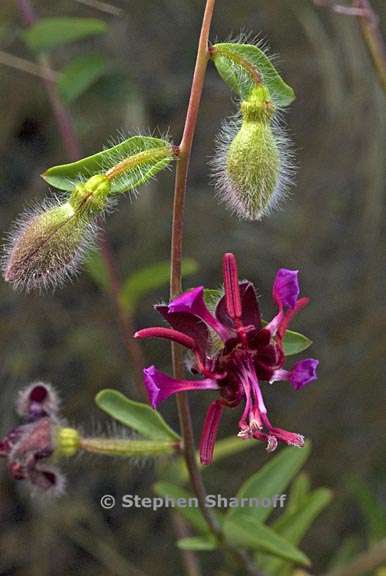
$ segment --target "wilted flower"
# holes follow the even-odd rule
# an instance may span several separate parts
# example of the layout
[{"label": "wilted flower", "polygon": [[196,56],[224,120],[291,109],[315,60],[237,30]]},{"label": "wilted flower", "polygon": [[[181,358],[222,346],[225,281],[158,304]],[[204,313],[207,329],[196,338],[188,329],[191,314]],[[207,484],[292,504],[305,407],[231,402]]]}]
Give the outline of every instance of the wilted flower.
[{"label": "wilted flower", "polygon": [[274,115],[275,108],[267,88],[262,84],[256,86],[248,98],[240,103],[241,116],[230,122],[225,123],[219,138],[216,153],[212,163],[214,170],[214,181],[219,196],[239,217],[251,220],[259,220],[273,209],[285,195],[291,181],[292,167],[289,141],[284,132],[283,128]]},{"label": "wilted flower", "polygon": [[[58,398],[56,393],[50,385],[40,382],[35,382],[19,393],[17,404],[17,410],[23,421],[3,438],[0,442],[0,456],[6,458],[9,471],[14,479],[26,481],[32,489],[39,493],[57,495],[63,492],[65,484],[64,477],[58,468],[51,463],[55,454],[59,452],[65,455],[72,455],[75,451],[73,447],[79,445],[79,437],[75,438],[76,431],[62,427],[58,415]],[[72,432],[72,451],[69,450],[68,431]],[[65,443],[63,451],[61,437],[64,436]]]},{"label": "wilted flower", "polygon": [[[220,398],[210,404],[206,417],[200,444],[201,463],[209,464],[212,460],[217,431],[224,407],[235,407],[244,401],[244,409],[239,422],[239,437],[244,438],[255,438],[265,442],[269,452],[275,450],[279,442],[300,447],[304,444],[303,436],[273,426],[269,420],[261,389],[261,383],[287,379],[297,391],[316,378],[317,359],[308,359],[297,362],[290,370],[283,369],[285,358],[283,341],[288,325],[296,313],[308,303],[308,298],[299,298],[298,272],[285,269],[278,270],[273,287],[273,297],[279,308],[277,315],[267,324],[263,325],[254,285],[247,281],[239,282],[236,259],[232,253],[224,256],[224,281],[225,295],[219,300],[214,315],[207,307],[204,300],[204,287],[197,287],[182,294],[168,304],[155,307],[173,328],[156,327],[141,330],[135,334],[135,338],[165,338],[183,345],[191,351],[193,358],[192,372],[202,375],[202,380],[177,380],[159,371],[153,365],[144,370],[145,383],[151,404],[155,408],[170,395],[187,390],[218,390]],[[216,349],[213,342],[218,338],[222,341],[220,349]]]}]

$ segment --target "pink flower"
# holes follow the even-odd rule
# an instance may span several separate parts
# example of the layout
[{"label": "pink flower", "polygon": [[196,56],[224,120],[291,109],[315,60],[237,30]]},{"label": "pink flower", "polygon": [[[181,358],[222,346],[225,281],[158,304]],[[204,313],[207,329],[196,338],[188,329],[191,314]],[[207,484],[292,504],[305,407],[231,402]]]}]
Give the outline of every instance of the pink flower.
[{"label": "pink flower", "polygon": [[[197,287],[182,294],[167,305],[155,306],[172,328],[155,327],[141,330],[135,334],[136,338],[164,338],[181,344],[191,351],[193,358],[192,373],[202,375],[202,380],[177,380],[150,366],[144,370],[145,383],[151,403],[154,409],[164,400],[176,393],[189,390],[218,390],[219,398],[210,404],[205,420],[200,445],[200,455],[202,464],[209,464],[212,460],[217,431],[224,407],[235,407],[244,401],[244,408],[239,423],[238,435],[242,438],[255,438],[265,442],[269,452],[275,450],[279,442],[300,447],[304,444],[303,436],[274,427],[269,420],[261,389],[261,383],[287,379],[297,391],[315,379],[318,360],[308,359],[297,362],[291,370],[284,370],[285,357],[283,342],[286,330],[294,315],[308,303],[308,298],[299,298],[298,272],[285,269],[278,270],[273,287],[273,298],[278,306],[278,313],[268,325],[263,325],[254,285],[247,281],[239,282],[236,258],[232,253],[226,253],[223,260],[225,294],[218,301],[214,314],[206,307],[203,287]],[[221,348],[214,352],[213,339],[214,332],[221,341]]]}]

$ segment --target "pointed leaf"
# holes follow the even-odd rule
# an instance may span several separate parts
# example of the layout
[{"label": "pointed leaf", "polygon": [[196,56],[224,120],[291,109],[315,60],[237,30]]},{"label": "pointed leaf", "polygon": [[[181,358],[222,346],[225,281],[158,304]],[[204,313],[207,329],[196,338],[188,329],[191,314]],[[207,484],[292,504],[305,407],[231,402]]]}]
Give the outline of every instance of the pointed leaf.
[{"label": "pointed leaf", "polygon": [[302,507],[308,496],[310,492],[310,479],[307,473],[302,472],[296,477],[292,483],[290,490],[289,496],[288,503],[286,507],[286,513],[294,512]]},{"label": "pointed leaf", "polygon": [[154,410],[148,405],[131,400],[116,390],[110,389],[105,389],[98,393],[95,400],[99,408],[124,425],[135,430],[145,437],[152,439],[172,439],[179,440],[180,438],[169,426],[158,412]]},{"label": "pointed leaf", "polygon": [[[170,278],[170,262],[166,261],[157,263],[141,269],[135,272],[126,279],[122,288],[121,295],[121,301],[125,309],[129,311],[135,310],[137,303],[148,293],[168,283]],[[198,264],[194,259],[185,258],[182,264],[182,274],[185,276],[195,273],[198,268]]]},{"label": "pointed leaf", "polygon": [[52,167],[42,174],[42,178],[51,185],[60,190],[72,191],[76,182],[87,179],[96,174],[104,173],[127,158],[133,158],[133,165],[119,176],[111,180],[111,193],[119,193],[135,189],[140,185],[146,182],[169,165],[173,157],[172,148],[169,142],[159,138],[143,136],[133,136],[114,146],[93,155],[71,163]]},{"label": "pointed leaf", "polygon": [[273,102],[282,107],[287,106],[296,98],[293,89],[285,83],[265,53],[255,45],[248,44],[228,43],[219,43],[212,46],[212,58],[219,74],[227,85],[243,99],[247,98],[252,90],[256,85],[256,80],[251,72],[256,71],[261,75],[263,83],[267,86],[271,95]]},{"label": "pointed leaf", "polygon": [[285,334],[284,341],[284,352],[286,356],[294,355],[304,351],[309,348],[312,344],[312,340],[305,336],[297,332],[287,330]]},{"label": "pointed leaf", "polygon": [[294,563],[308,566],[310,563],[306,555],[285,539],[280,536],[270,528],[261,523],[259,520],[247,513],[243,508],[237,516],[227,517],[224,526],[224,532],[227,539],[233,546],[247,547],[257,551],[263,552]]},{"label": "pointed leaf", "polygon": [[67,103],[71,103],[85,92],[100,78],[105,74],[108,68],[106,60],[101,56],[94,54],[90,54],[76,58],[62,70],[58,80],[58,86],[62,97]]},{"label": "pointed leaf", "polygon": [[177,541],[177,547],[182,550],[201,551],[211,551],[217,549],[218,545],[215,539],[212,536],[208,535],[205,537],[198,537],[200,536],[193,537],[189,537],[183,538]]},{"label": "pointed leaf", "polygon": [[[282,494],[292,479],[298,472],[303,465],[310,453],[310,443],[308,441],[303,448],[291,447],[284,448],[257,472],[250,477],[242,486],[237,494],[237,498],[272,498],[273,496]],[[227,517],[237,516],[240,514],[253,516],[254,519],[264,523],[272,511],[272,508],[260,506],[246,509],[235,508],[231,509],[227,512]]]},{"label": "pointed leaf", "polygon": [[[296,511],[291,512],[288,507],[286,511],[271,527],[281,536],[294,545],[298,545],[301,541],[316,518],[330,502],[332,497],[331,491],[324,488],[320,488],[307,495],[305,500]],[[290,576],[293,571],[293,567],[286,562],[276,559],[260,557],[259,565],[263,571],[272,576]]]},{"label": "pointed leaf", "polygon": [[377,499],[374,494],[366,484],[354,476],[347,483],[351,492],[353,493],[355,500],[361,511],[364,518],[367,530],[367,535],[370,542],[376,542],[386,537],[386,509],[382,502]]},{"label": "pointed leaf", "polygon": [[106,33],[107,27],[104,21],[92,18],[62,17],[60,18],[40,18],[39,21],[22,34],[28,46],[32,49],[38,51],[46,51],[51,50],[59,46],[88,37]]}]

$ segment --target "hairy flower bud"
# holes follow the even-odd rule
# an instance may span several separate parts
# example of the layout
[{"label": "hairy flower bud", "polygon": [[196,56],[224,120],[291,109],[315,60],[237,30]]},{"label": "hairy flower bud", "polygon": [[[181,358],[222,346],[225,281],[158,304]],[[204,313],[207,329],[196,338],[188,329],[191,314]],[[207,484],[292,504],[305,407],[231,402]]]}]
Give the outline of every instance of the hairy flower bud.
[{"label": "hairy flower bud", "polygon": [[290,179],[291,169],[288,162],[288,141],[282,130],[273,118],[274,106],[270,98],[268,90],[262,85],[258,85],[247,99],[241,102],[241,117],[224,127],[220,138],[216,156],[213,163],[217,189],[221,197],[230,208],[240,217],[252,220],[259,220],[273,208],[283,196]]},{"label": "hairy flower bud", "polygon": [[95,175],[85,182],[75,186],[70,198],[67,202],[44,207],[37,212],[27,213],[19,222],[16,227],[15,233],[11,235],[4,266],[4,279],[15,287],[29,291],[33,289],[43,289],[63,283],[70,276],[76,272],[86,249],[95,241],[96,235],[95,218],[107,208],[110,183],[107,177],[103,175]]}]

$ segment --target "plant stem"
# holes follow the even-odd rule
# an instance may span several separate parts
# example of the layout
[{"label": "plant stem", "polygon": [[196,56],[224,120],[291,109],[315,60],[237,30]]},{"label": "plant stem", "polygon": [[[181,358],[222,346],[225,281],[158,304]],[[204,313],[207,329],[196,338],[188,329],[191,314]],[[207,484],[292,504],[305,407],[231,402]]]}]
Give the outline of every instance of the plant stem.
[{"label": "plant stem", "polygon": [[[202,25],[190,97],[182,139],[179,148],[179,157],[177,162],[175,184],[173,210],[171,251],[171,264],[170,295],[172,299],[182,290],[182,277],[181,273],[183,241],[184,207],[188,172],[192,147],[197,121],[206,70],[209,58],[208,44],[210,27],[216,0],[207,0]],[[206,494],[201,475],[197,465],[195,452],[194,437],[188,399],[185,393],[177,395],[177,403],[181,430],[184,443],[184,454],[193,487],[199,501],[202,512],[212,532],[218,535],[220,530],[216,520],[205,506],[205,500]],[[172,353],[173,373],[176,378],[183,378],[183,366],[181,349],[173,344]]]},{"label": "plant stem", "polygon": [[364,14],[359,19],[362,35],[365,41],[369,53],[372,59],[374,67],[385,96],[386,96],[386,48],[379,26],[379,19],[371,5],[369,0],[354,0],[353,6],[362,9]]},{"label": "plant stem", "polygon": [[[183,244],[184,210],[188,173],[192,148],[207,66],[210,57],[209,44],[209,34],[216,0],[206,0],[206,4],[202,24],[189,102],[182,139],[178,151],[178,158],[176,170],[173,209],[171,251],[171,265],[170,294],[171,300],[182,291],[182,277],[181,273]],[[198,500],[203,515],[211,532],[242,566],[247,574],[253,576],[260,575],[246,553],[232,547],[225,543],[221,528],[212,512],[205,506],[206,491],[200,470],[197,464],[193,429],[188,399],[186,393],[179,393],[177,397],[177,405],[183,444],[184,455],[192,486]],[[172,361],[174,378],[183,378],[182,350],[178,345],[172,343]]]},{"label": "plant stem", "polygon": [[[109,278],[111,296],[117,312],[117,316],[124,342],[127,347],[131,361],[133,373],[133,382],[139,396],[145,397],[142,375],[144,360],[141,348],[133,338],[128,338],[128,335],[133,333],[133,319],[122,307],[119,296],[121,287],[119,276],[116,270],[114,258],[104,231],[100,236],[101,253]],[[81,147],[74,126],[71,114],[65,105],[60,95],[56,80],[56,75],[53,71],[48,57],[42,54],[38,59],[42,78],[46,91],[67,156],[71,161],[78,160],[81,156]],[[20,13],[26,26],[32,26],[38,20],[30,0],[17,0]]]}]

